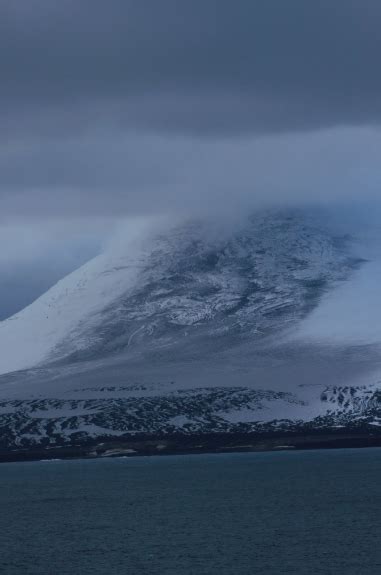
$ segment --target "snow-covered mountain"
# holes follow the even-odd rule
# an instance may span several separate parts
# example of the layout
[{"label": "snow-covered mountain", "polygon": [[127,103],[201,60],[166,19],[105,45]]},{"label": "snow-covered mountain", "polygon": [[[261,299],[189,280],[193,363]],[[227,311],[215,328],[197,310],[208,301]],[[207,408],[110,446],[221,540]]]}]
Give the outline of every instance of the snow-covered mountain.
[{"label": "snow-covered mountain", "polygon": [[321,341],[311,336],[311,318],[330,295],[354,280],[364,262],[355,253],[351,236],[336,232],[320,217],[300,211],[269,212],[254,215],[237,224],[202,222],[134,221],[106,251],[57,283],[29,307],[0,324],[0,447],[71,444],[93,438],[127,437],[139,433],[152,434],[265,431],[332,428],[336,426],[377,428],[381,413],[376,375],[381,355],[377,345]]}]

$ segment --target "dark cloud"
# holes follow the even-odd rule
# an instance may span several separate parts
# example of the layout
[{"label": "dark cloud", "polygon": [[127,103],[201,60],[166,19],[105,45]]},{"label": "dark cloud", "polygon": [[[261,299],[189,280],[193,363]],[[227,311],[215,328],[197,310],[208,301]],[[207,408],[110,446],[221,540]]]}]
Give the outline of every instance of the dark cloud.
[{"label": "dark cloud", "polygon": [[[34,114],[45,114],[52,124],[58,116],[67,114],[74,127],[94,122],[98,114],[106,121],[126,127],[162,131],[191,131],[197,133],[224,133],[311,129],[341,124],[378,123],[381,117],[381,77],[379,73],[381,3],[377,0],[237,0],[108,0],[22,0],[18,2],[2,0],[0,4],[0,41],[1,103],[4,119],[12,123],[22,129],[29,111]],[[90,108],[96,111],[95,115],[85,111]]]},{"label": "dark cloud", "polygon": [[379,193],[380,176],[378,123],[381,118],[381,77],[378,73],[378,59],[381,52],[381,1],[373,0],[0,0],[0,217],[38,216],[114,215],[221,207],[229,209],[239,201],[295,201]]}]

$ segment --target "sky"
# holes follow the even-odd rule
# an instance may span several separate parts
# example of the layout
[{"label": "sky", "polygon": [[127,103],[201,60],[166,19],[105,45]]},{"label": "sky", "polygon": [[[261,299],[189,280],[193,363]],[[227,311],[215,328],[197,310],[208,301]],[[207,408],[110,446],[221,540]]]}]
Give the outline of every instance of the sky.
[{"label": "sky", "polygon": [[346,202],[355,206],[378,201],[381,178],[381,76],[379,72],[381,2],[375,0],[197,0],[0,0],[0,320],[25,304],[67,272],[98,252],[117,219],[173,213],[198,214],[223,211],[245,210],[266,205]]}]

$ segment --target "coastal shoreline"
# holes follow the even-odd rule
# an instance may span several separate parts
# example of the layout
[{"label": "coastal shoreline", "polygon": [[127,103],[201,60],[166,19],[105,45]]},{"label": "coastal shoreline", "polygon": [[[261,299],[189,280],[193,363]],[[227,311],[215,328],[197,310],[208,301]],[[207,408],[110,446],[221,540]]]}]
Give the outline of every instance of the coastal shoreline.
[{"label": "coastal shoreline", "polygon": [[135,457],[161,455],[181,455],[280,451],[381,447],[381,433],[351,433],[340,430],[335,432],[325,432],[306,435],[290,434],[269,435],[247,434],[216,434],[190,435],[147,437],[105,438],[86,442],[81,444],[67,446],[63,445],[57,446],[48,445],[43,446],[7,449],[0,449],[0,463],[52,460],[89,459],[104,459],[118,457]]}]

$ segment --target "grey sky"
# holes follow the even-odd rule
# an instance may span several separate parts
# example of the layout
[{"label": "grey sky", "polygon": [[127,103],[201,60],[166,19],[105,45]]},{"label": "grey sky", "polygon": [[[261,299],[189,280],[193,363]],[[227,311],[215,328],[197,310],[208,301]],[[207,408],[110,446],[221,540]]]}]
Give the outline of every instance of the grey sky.
[{"label": "grey sky", "polygon": [[[0,210],[2,217],[110,214],[164,211],[175,209],[197,209],[208,194],[208,203],[223,196],[255,201],[315,200],[321,179],[326,187],[318,196],[353,195],[353,187],[364,173],[378,175],[378,159],[372,151],[379,143],[378,127],[381,117],[381,77],[378,73],[378,59],[381,52],[381,3],[377,0],[237,0],[18,0],[0,0]],[[358,159],[360,171],[351,179],[354,158]],[[314,178],[305,172],[308,165]]]},{"label": "grey sky", "polygon": [[55,105],[59,114],[70,110],[77,121],[76,110],[91,105],[103,111],[110,121],[121,120],[125,126],[157,130],[223,133],[305,129],[343,124],[374,123],[381,119],[381,80],[378,70],[381,41],[379,30],[381,6],[378,0],[287,0],[191,0],[56,0],[1,0],[0,7],[1,102],[8,115],[40,111]]}]

